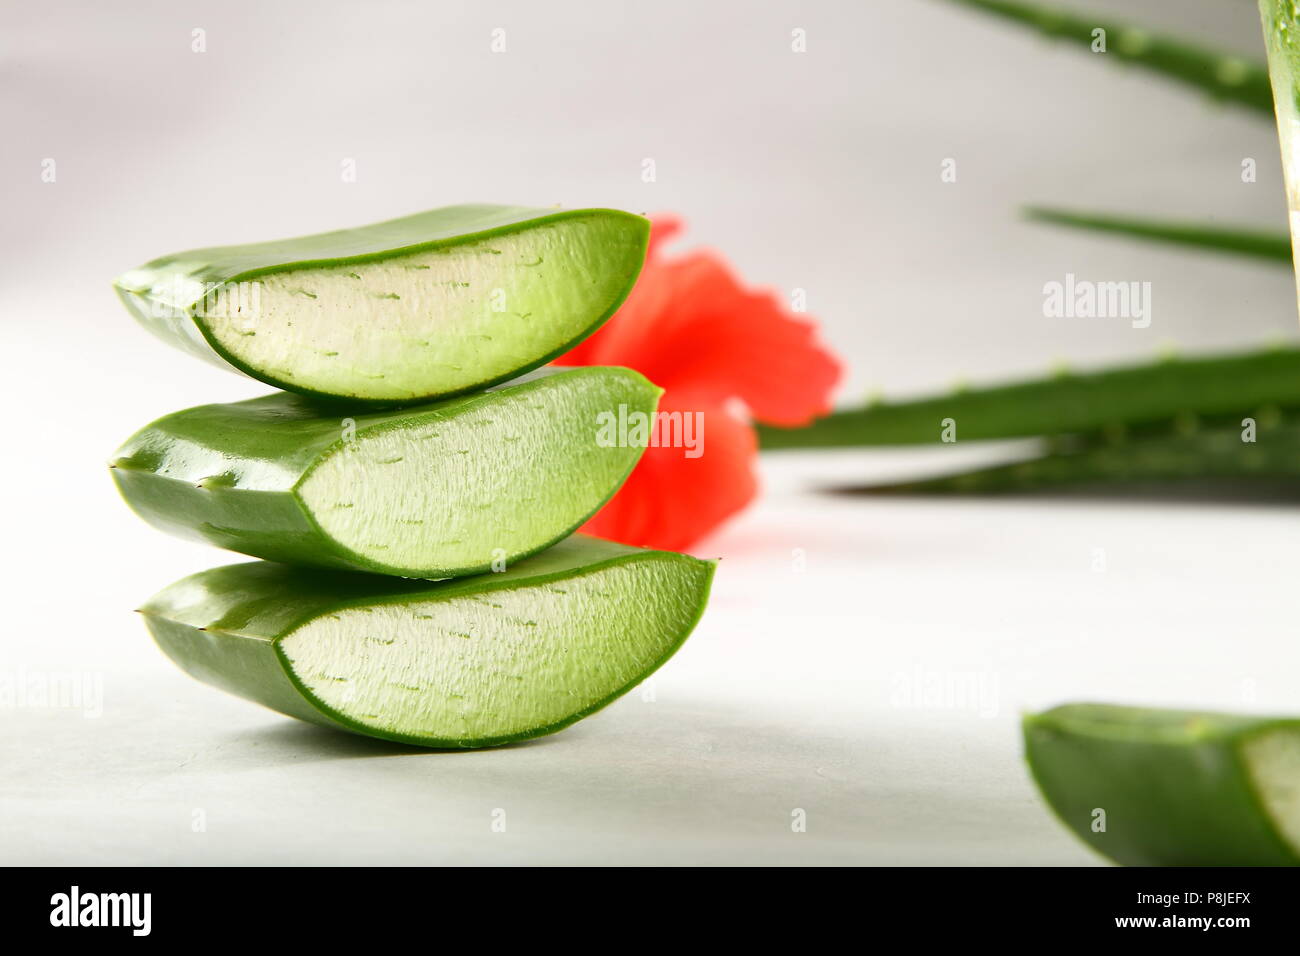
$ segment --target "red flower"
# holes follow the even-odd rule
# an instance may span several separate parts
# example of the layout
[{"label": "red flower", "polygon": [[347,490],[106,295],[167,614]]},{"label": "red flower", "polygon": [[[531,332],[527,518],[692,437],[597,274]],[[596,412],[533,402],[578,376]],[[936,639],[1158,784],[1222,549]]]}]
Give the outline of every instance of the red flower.
[{"label": "red flower", "polygon": [[743,288],[718,254],[700,250],[672,259],[662,258],[661,245],[683,227],[678,219],[662,215],[654,220],[646,265],[628,300],[601,329],[556,362],[562,365],[613,365],[634,368],[665,390],[659,405],[660,413],[698,414],[701,441],[695,457],[684,447],[649,447],[622,489],[580,530],[629,544],[673,550],[686,549],[744,507],[756,496],[756,437],[746,418],[783,426],[801,425],[830,411],[829,395],[840,374],[839,361],[815,342],[814,325],[789,313],[775,293]]}]

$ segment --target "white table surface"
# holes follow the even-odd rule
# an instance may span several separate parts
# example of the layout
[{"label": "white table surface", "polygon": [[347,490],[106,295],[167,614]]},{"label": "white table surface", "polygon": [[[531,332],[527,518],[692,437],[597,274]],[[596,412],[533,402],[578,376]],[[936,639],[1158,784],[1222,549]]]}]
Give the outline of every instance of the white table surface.
[{"label": "white table surface", "polygon": [[[301,724],[204,686],[179,673],[153,646],[131,608],[173,577],[226,559],[219,551],[167,540],[113,504],[106,476],[73,505],[69,523],[92,513],[123,561],[90,546],[79,571],[71,538],[56,542],[71,562],[45,574],[38,553],[7,576],[22,587],[11,597],[4,674],[74,671],[103,675],[102,716],[71,708],[23,706],[0,710],[0,863],[698,863],[1089,864],[1097,861],[1052,820],[1030,785],[1021,760],[1017,721],[1021,711],[1081,698],[1266,710],[1292,708],[1299,653],[1285,612],[1294,605],[1291,560],[1300,514],[1268,506],[1046,499],[998,501],[836,498],[809,491],[817,483],[932,467],[938,454],[979,457],[984,450],[769,455],[764,461],[765,497],[699,551],[722,557],[711,605],[695,635],[652,683],[560,735],[496,751],[426,754]],[[791,831],[795,809],[806,811],[807,832]],[[43,516],[19,512],[18,531]]]}]

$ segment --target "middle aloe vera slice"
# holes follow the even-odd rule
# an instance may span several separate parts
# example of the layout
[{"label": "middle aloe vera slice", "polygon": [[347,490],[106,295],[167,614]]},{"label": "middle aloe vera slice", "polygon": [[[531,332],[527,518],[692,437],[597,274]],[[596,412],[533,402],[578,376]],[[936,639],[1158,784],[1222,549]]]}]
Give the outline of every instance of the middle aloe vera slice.
[{"label": "middle aloe vera slice", "polygon": [[621,368],[548,369],[520,382],[448,401],[387,411],[348,411],[284,393],[238,403],[201,406],[167,416],[138,431],[119,451],[111,471],[127,502],[149,523],[182,536],[196,537],[231,550],[287,563],[423,578],[453,577],[485,571],[547,547],[582,524],[616,491],[644,451],[644,432],[620,440],[603,423],[621,415],[653,415],[660,391],[637,372]]}]

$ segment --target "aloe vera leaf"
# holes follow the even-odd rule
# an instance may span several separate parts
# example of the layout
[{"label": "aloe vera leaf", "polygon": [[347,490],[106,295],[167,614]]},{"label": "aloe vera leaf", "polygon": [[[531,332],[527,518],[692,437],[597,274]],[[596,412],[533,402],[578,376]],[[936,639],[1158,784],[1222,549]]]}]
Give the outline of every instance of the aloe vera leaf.
[{"label": "aloe vera leaf", "polygon": [[1226,866],[1300,865],[1300,720],[1079,703],[1062,706],[1023,718],[1026,758],[1041,794],[1063,824],[1095,851],[1125,865]]},{"label": "aloe vera leaf", "polygon": [[390,403],[422,401],[483,388],[542,365],[582,340],[614,313],[632,287],[644,260],[650,224],[644,218],[606,208],[563,211],[494,206],[452,206],[363,227],[280,241],[194,250],[157,259],[120,277],[115,284],[129,311],[146,327],[171,344],[282,389],[310,395]]},{"label": "aloe vera leaf", "polygon": [[653,415],[660,391],[637,372],[620,368],[543,369],[522,382],[438,402],[395,410],[343,409],[284,392],[235,404],[201,406],[169,415],[145,427],[121,447],[110,469],[127,503],[148,522],[164,530],[254,556],[296,564],[425,578],[444,578],[480,572],[545,548],[577,528],[617,490],[643,453],[645,441],[630,429],[626,441],[601,431],[602,415]]},{"label": "aloe vera leaf", "polygon": [[1032,221],[1151,240],[1210,251],[1231,253],[1288,264],[1293,262],[1290,235],[1243,228],[1227,228],[1208,225],[1133,218],[1075,212],[1045,207],[1029,207],[1024,210],[1026,218]]},{"label": "aloe vera leaf", "polygon": [[1300,100],[1300,12],[1293,0],[1260,0],[1259,6],[1273,90],[1294,253],[1298,297],[1300,297],[1300,245],[1296,244],[1300,235],[1300,168]]},{"label": "aloe vera leaf", "polygon": [[151,599],[141,610],[156,641],[173,661],[195,678],[302,720],[364,735],[436,748],[488,747],[554,732],[601,708],[645,679],[680,648],[702,614],[715,565],[676,553],[645,550],[577,535],[501,573],[441,582],[417,582],[256,562],[216,568],[181,580]]},{"label": "aloe vera leaf", "polygon": [[838,411],[803,428],[758,427],[763,450],[857,446],[927,444],[940,442],[946,418],[955,423],[957,441],[995,439],[1088,432],[1173,419],[1180,416],[1215,416],[1269,407],[1284,408],[1300,406],[1300,348],[1276,348],[1235,355],[1187,359],[1168,357],[1151,363],[1090,373],[1062,373],[1050,378],[978,389],[962,389],[945,396],[897,403],[880,402],[854,409]]},{"label": "aloe vera leaf", "polygon": [[1172,433],[1111,444],[1100,442],[1086,444],[1079,450],[1048,454],[1041,457],[922,480],[840,489],[845,492],[928,494],[995,494],[1095,485],[1182,481],[1191,479],[1228,480],[1237,483],[1266,483],[1300,492],[1300,424],[1294,423],[1258,430],[1255,442],[1242,441],[1242,426],[1213,429],[1197,427],[1189,434]]},{"label": "aloe vera leaf", "polygon": [[1055,7],[1001,0],[949,0],[956,4],[1010,19],[1049,37],[1063,39],[1090,51],[1094,42],[1093,30],[1102,29],[1106,31],[1106,58],[1113,57],[1204,92],[1216,99],[1270,114],[1273,108],[1268,72],[1264,64],[1129,25]]}]

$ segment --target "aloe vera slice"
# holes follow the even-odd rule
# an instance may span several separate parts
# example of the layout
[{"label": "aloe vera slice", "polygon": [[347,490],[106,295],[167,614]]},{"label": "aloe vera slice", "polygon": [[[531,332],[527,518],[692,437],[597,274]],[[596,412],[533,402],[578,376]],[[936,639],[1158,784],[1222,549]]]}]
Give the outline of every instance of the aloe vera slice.
[{"label": "aloe vera slice", "polygon": [[116,279],[119,296],[139,322],[171,344],[280,388],[304,394],[388,402],[424,400],[486,387],[546,363],[588,335],[615,311],[632,287],[644,260],[650,223],[643,218],[611,209],[550,210],[469,204],[443,208],[368,226],[273,242],[193,250],[157,259]]},{"label": "aloe vera slice", "polygon": [[541,370],[525,381],[435,403],[384,411],[347,411],[300,396],[280,393],[239,403],[201,406],[165,416],[136,433],[119,451],[110,469],[126,501],[148,522],[164,530],[254,556],[296,564],[425,578],[451,577],[479,572],[540,550],[570,533],[611,497],[640,458],[645,441],[611,442],[598,425],[606,413],[653,414],[660,391],[638,373],[620,367]]},{"label": "aloe vera slice", "polygon": [[1042,794],[1063,823],[1094,850],[1127,865],[1300,865],[1300,720],[1072,703],[1024,719],[1026,757]]},{"label": "aloe vera slice", "polygon": [[158,644],[180,667],[198,679],[291,716],[361,734],[437,748],[486,747],[554,732],[597,710],[642,681],[673,654],[693,629],[705,606],[714,564],[675,553],[644,550],[578,535],[501,573],[442,582],[413,582],[375,576],[315,571],[262,562],[233,565],[202,572],[177,582],[150,600],[141,610]]}]

